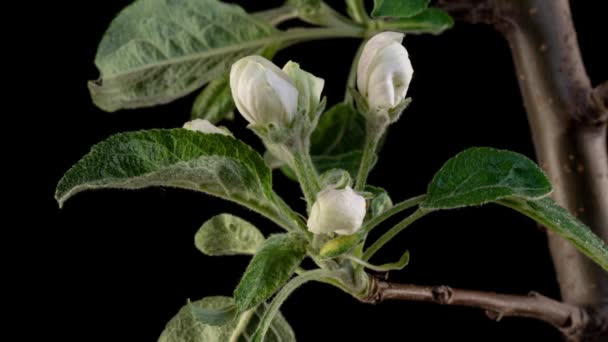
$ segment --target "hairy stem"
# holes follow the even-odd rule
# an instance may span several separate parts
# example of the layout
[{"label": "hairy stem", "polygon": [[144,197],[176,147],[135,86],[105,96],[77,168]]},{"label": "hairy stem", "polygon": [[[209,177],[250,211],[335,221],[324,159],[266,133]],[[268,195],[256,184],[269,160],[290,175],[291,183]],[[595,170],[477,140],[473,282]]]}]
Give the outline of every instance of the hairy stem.
[{"label": "hairy stem", "polygon": [[536,319],[546,322],[556,327],[566,336],[574,337],[580,336],[593,319],[583,308],[551,299],[535,292],[531,292],[526,296],[511,295],[454,288],[446,286],[425,286],[410,284],[400,284],[388,282],[373,277],[370,291],[361,301],[374,304],[389,300],[399,300],[429,302],[444,305],[462,306],[476,308],[484,310],[489,318],[498,321],[505,317],[524,317]]},{"label": "hairy stem", "polygon": [[379,250],[387,243],[395,237],[399,233],[420,218],[431,212],[429,211],[424,211],[419,209],[397,224],[384,234],[369,247],[362,256],[362,260],[367,261]]},{"label": "hairy stem", "polygon": [[299,181],[307,203],[307,208],[309,212],[315,200],[317,193],[321,190],[318,179],[318,175],[308,151],[303,151],[299,149],[293,153],[293,167]]},{"label": "hairy stem", "polygon": [[366,10],[364,0],[346,0],[347,10],[349,14],[354,21],[358,23],[366,23],[370,20]]}]

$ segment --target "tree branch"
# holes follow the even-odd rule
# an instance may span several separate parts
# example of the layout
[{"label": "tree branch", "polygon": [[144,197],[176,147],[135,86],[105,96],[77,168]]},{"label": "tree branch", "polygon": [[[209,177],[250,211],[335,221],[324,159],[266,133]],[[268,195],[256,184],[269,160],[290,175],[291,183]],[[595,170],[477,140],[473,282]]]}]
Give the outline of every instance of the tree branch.
[{"label": "tree branch", "polygon": [[461,306],[482,309],[491,320],[499,321],[505,317],[525,317],[540,320],[550,324],[557,328],[569,339],[580,339],[582,335],[587,334],[591,331],[596,333],[605,329],[608,322],[597,319],[597,315],[591,314],[583,308],[551,299],[535,292],[531,292],[526,296],[511,295],[471,290],[453,288],[446,286],[425,286],[410,284],[403,284],[393,283],[372,277],[372,285],[368,296],[359,300],[367,303],[376,304],[388,300],[398,300],[428,302],[443,305]]},{"label": "tree branch", "polygon": [[[600,237],[608,242],[608,175],[607,122],[608,114],[606,82],[596,88],[592,87],[583,63],[572,19],[568,0],[440,0],[440,4],[458,19],[491,24],[504,35],[510,46],[522,95],[526,109],[539,164],[547,173],[551,179],[555,189],[552,195],[556,202],[576,215]],[[593,308],[593,314],[601,321],[608,321],[608,274],[595,265],[575,249],[569,242],[554,234],[548,233],[549,245],[564,302],[580,307]]]}]

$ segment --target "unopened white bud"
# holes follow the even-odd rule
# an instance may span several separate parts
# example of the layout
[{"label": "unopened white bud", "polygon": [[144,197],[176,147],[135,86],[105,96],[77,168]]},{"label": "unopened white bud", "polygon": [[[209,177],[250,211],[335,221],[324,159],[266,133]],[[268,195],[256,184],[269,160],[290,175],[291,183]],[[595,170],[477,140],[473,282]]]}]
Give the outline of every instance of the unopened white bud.
[{"label": "unopened white bud", "polygon": [[311,211],[307,224],[308,230],[316,234],[328,234],[334,232],[341,235],[349,235],[354,233],[361,228],[366,212],[366,203],[364,197],[356,193],[351,187],[348,186],[343,189],[337,189],[331,188],[321,191],[313,205]]},{"label": "unopened white bud", "polygon": [[371,110],[388,110],[393,108],[400,104],[405,98],[409,85],[413,75],[413,69],[409,57],[408,52],[402,44],[404,34],[395,32],[383,32],[374,36],[366,43],[359,60],[357,71],[357,87],[362,96],[366,99]]},{"label": "unopened white bud", "polygon": [[249,123],[261,125],[273,124],[282,127],[289,126],[297,113],[298,101],[298,91],[293,82],[286,73],[271,62],[260,56],[249,56],[241,59],[232,65],[230,76],[230,85],[234,101],[239,111]]},{"label": "unopened white bud", "polygon": [[194,131],[205,133],[212,133],[225,135],[229,136],[230,134],[228,131],[213,125],[210,121],[202,119],[197,119],[190,121],[186,122],[183,126],[183,128]]}]

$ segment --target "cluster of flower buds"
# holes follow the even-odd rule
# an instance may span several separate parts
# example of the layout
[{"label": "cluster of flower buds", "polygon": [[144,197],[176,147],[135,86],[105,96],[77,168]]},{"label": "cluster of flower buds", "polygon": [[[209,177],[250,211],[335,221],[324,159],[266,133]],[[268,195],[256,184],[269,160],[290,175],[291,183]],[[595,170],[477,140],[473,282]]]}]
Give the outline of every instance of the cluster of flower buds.
[{"label": "cluster of flower buds", "polygon": [[[232,67],[230,74],[230,86],[235,104],[242,116],[250,123],[250,127],[272,127],[280,129],[290,129],[297,122],[308,122],[308,128],[314,129],[322,105],[321,94],[324,84],[323,80],[301,69],[297,63],[289,62],[281,69],[268,60],[260,56],[248,56],[237,61]],[[405,97],[414,72],[407,51],[402,44],[403,34],[395,32],[383,32],[371,38],[364,47],[357,66],[357,82],[358,94],[364,103],[368,118],[376,116],[391,116],[393,112],[401,110],[407,102]],[[348,186],[342,187],[331,186],[318,193],[311,209],[307,224],[308,230],[315,234],[330,234],[351,235],[361,228],[366,212],[366,199]],[[188,128],[214,133],[226,134],[208,122],[193,122],[188,124]]]}]

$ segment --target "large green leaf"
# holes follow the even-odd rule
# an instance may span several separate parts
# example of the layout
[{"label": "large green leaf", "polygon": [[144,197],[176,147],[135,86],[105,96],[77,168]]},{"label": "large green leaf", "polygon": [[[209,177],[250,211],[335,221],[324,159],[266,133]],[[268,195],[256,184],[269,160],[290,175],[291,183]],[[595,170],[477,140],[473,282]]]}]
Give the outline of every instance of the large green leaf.
[{"label": "large green leaf", "polygon": [[215,0],[138,0],[126,8],[112,21],[99,46],[95,61],[101,75],[99,80],[88,83],[95,104],[107,111],[114,111],[123,108],[132,108],[166,103],[185,95],[223,74],[236,59],[253,53],[272,42],[271,35],[278,31],[270,25],[247,14],[242,8]]},{"label": "large green leaf", "polygon": [[426,9],[430,1],[431,0],[374,0],[374,7],[372,11],[372,16],[377,17],[389,17],[408,18],[416,15]]},{"label": "large green leaf", "polygon": [[603,269],[608,271],[608,247],[604,241],[593,233],[588,227],[576,218],[565,209],[556,204],[552,199],[548,198],[537,200],[516,199],[505,199],[498,202],[498,203],[514,209],[528,216],[548,228],[552,230],[575,245],[579,250],[600,265]]},{"label": "large green leaf", "polygon": [[[239,315],[238,318],[220,326],[209,325],[201,322],[193,312],[193,308],[205,310],[220,310],[234,305],[234,300],[229,297],[215,296],[213,297],[207,297],[195,302],[185,305],[168,323],[166,327],[159,337],[158,342],[216,342],[239,341],[250,341],[268,305],[264,302],[256,308],[245,312]],[[271,328],[266,336],[266,342],[292,342],[296,340],[294,332],[280,312],[272,319]]]},{"label": "large green leaf", "polygon": [[254,226],[250,223],[238,217],[228,214],[221,214],[213,217],[204,223],[195,235],[195,244],[198,249],[205,254],[213,256],[247,254],[253,255],[256,251],[263,243],[265,239],[261,232]]},{"label": "large green leaf", "polygon": [[414,16],[409,18],[399,18],[386,23],[386,28],[403,32],[416,34],[417,33],[427,33],[438,34],[454,26],[454,20],[448,13],[440,9],[434,8],[428,8]]},{"label": "large green leaf", "polygon": [[427,197],[420,207],[427,209],[446,209],[477,205],[512,197],[528,199],[537,199],[547,196],[552,190],[552,186],[544,173],[533,161],[522,155],[514,152],[482,147],[483,148],[471,148],[464,151],[447,161],[434,177],[428,188]]},{"label": "large green leaf", "polygon": [[55,196],[61,206],[68,198],[84,190],[104,188],[136,189],[154,186],[168,186],[201,191],[245,205],[259,212],[277,214],[274,199],[275,195],[271,187],[271,173],[259,154],[242,142],[231,137],[218,134],[208,134],[182,129],[155,130],[149,130],[117,134],[94,146],[91,151],[72,167],[59,182]]},{"label": "large green leaf", "polygon": [[238,286],[234,292],[234,296],[236,304],[240,311],[245,311],[255,306],[271,297],[279,288],[285,284],[305,257],[308,243],[306,239],[301,235],[297,233],[287,233],[274,235],[267,239],[252,259],[249,264]]}]

